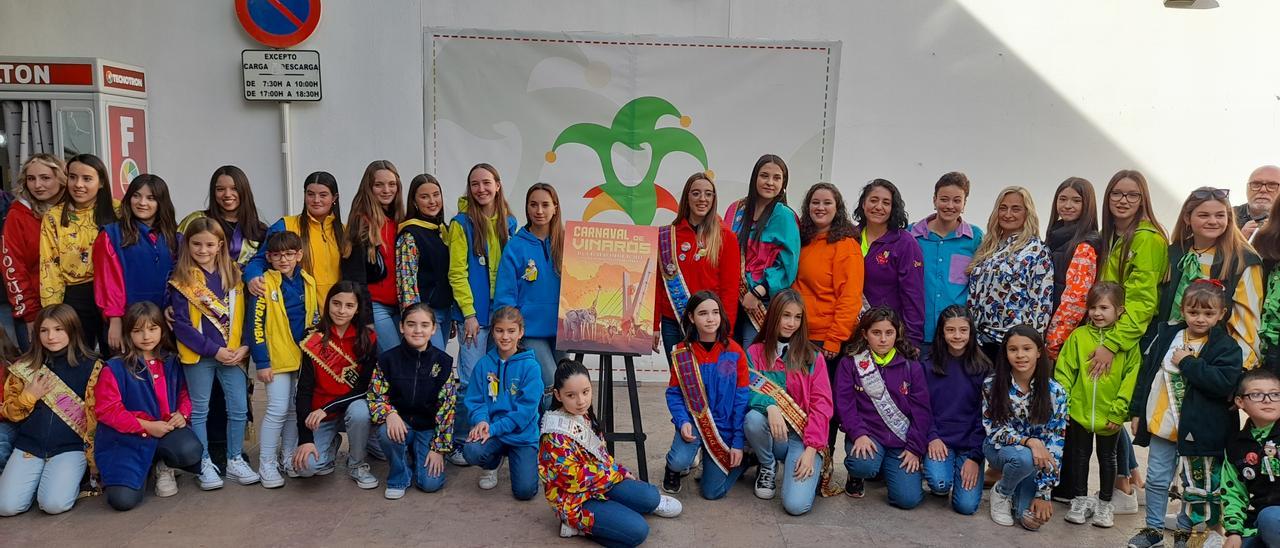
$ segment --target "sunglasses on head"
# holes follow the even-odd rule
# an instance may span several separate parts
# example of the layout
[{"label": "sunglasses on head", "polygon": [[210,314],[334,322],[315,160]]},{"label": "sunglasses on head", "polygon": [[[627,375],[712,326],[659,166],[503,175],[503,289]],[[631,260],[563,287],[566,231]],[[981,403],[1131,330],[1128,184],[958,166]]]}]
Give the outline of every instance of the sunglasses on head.
[{"label": "sunglasses on head", "polygon": [[1217,199],[1218,200],[1227,200],[1229,196],[1229,189],[1197,189],[1190,194],[1191,198],[1199,200]]}]

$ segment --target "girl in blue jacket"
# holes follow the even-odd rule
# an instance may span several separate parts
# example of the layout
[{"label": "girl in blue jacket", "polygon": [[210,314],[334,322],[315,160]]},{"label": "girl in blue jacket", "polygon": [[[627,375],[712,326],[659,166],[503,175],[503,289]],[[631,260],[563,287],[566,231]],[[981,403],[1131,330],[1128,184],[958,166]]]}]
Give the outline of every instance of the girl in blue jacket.
[{"label": "girl in blue jacket", "polygon": [[[493,305],[494,310],[506,307],[519,307],[527,324],[521,344],[528,350],[533,352],[540,366],[543,386],[552,385],[558,361],[564,357],[565,353],[555,351],[563,249],[563,226],[558,195],[551,185],[537,182],[529,188],[526,197],[526,216],[528,223],[517,232],[504,249],[498,270]],[[542,399],[540,409],[547,409],[550,403],[549,395]]]},{"label": "girl in blue jacket", "polygon": [[537,456],[540,433],[538,407],[545,388],[539,366],[532,351],[521,348],[519,343],[525,332],[525,320],[515,307],[502,307],[491,314],[491,332],[495,347],[476,364],[465,398],[472,426],[463,449],[467,462],[483,468],[479,481],[480,489],[495,489],[497,482],[497,470],[504,457],[509,457],[513,496],[519,500],[530,500],[537,494],[538,486]]}]

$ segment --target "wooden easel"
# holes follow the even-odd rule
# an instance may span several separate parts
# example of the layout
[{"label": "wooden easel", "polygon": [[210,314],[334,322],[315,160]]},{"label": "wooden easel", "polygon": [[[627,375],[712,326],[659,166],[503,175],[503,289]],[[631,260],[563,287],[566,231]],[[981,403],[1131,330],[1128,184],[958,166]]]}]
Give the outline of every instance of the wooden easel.
[{"label": "wooden easel", "polygon": [[[609,453],[614,453],[615,442],[635,443],[638,476],[641,481],[648,482],[645,446],[646,435],[643,430],[640,410],[634,361],[638,354],[630,353],[610,353],[594,351],[570,351],[575,360],[585,364],[583,357],[589,355],[598,356],[600,366],[598,391],[599,397],[596,403],[597,419],[605,433],[605,439]],[[627,388],[630,405],[632,428],[631,432],[615,432],[613,372],[612,365],[615,357],[621,358],[625,366]]]}]

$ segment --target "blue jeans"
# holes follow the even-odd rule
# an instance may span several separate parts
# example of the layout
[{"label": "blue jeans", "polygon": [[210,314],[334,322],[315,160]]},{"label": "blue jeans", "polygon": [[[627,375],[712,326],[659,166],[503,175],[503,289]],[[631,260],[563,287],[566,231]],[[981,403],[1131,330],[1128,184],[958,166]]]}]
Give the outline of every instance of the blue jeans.
[{"label": "blue jeans", "polygon": [[[1148,527],[1163,529],[1168,500],[1168,491],[1173,481],[1179,458],[1176,443],[1152,435],[1148,448],[1148,463],[1146,483],[1146,523]],[[1187,512],[1187,505],[1183,504],[1177,519],[1179,530],[1187,531],[1191,529],[1190,517]]]},{"label": "blue jeans", "polygon": [[446,349],[449,338],[450,330],[453,324],[452,317],[449,309],[433,309],[436,319],[437,327],[436,331],[431,338],[431,344],[443,351]]},{"label": "blue jeans", "polygon": [[992,468],[1002,470],[1003,476],[992,488],[1001,494],[1012,497],[1013,513],[1011,517],[1018,520],[1029,509],[1037,491],[1036,479],[1037,473],[1030,449],[1024,446],[1007,446],[997,450],[990,441],[985,441],[983,447],[984,455]]},{"label": "blue jeans", "polygon": [[525,348],[534,352],[535,357],[540,366],[544,385],[546,389],[542,397],[540,409],[542,411],[549,409],[551,398],[550,390],[554,384],[554,378],[557,367],[558,361],[566,356],[565,352],[554,350],[556,342],[554,338],[543,338],[525,337],[521,340]]},{"label": "blue jeans", "polygon": [[508,457],[513,496],[518,500],[529,500],[536,496],[539,486],[537,463],[538,446],[517,446],[505,444],[493,436],[484,442],[471,442],[464,445],[464,456],[470,464],[477,465],[486,470],[496,470],[500,465],[504,456]]},{"label": "blue jeans", "polygon": [[464,396],[469,385],[475,367],[479,360],[483,358],[491,347],[490,332],[489,327],[481,326],[478,330],[475,343],[469,344],[465,341],[464,327],[460,323],[458,335],[459,348],[456,363],[459,376],[459,386],[455,412],[454,432],[463,433],[462,439],[470,429],[469,409],[466,408]]},{"label": "blue jeans", "polygon": [[398,305],[387,305],[380,303],[372,302],[373,328],[377,335],[378,352],[385,352],[400,345],[399,321],[400,316]]},{"label": "blue jeans", "polygon": [[745,309],[739,304],[739,310],[737,316],[737,322],[734,327],[735,339],[744,349],[749,347],[754,341],[758,333]]},{"label": "blue jeans", "polygon": [[226,456],[228,460],[241,457],[247,421],[247,381],[244,370],[237,366],[222,365],[212,358],[202,358],[195,364],[186,366],[185,372],[192,404],[191,426],[204,448],[202,459],[209,459],[207,425],[210,399],[215,378],[219,383],[224,393],[227,411],[227,443]]},{"label": "blue jeans", "polygon": [[845,466],[850,477],[865,479],[872,478],[882,473],[888,488],[888,501],[890,505],[904,509],[913,509],[923,501],[923,490],[921,486],[923,475],[919,470],[913,473],[908,473],[901,467],[904,448],[893,448],[887,449],[873,439],[874,453],[868,458],[855,458],[852,448],[854,443],[846,438],[845,447],[846,451]]},{"label": "blue jeans", "polygon": [[675,320],[663,317],[660,322],[662,342],[665,352],[666,359],[668,364],[670,364],[671,354],[675,345],[683,340],[684,336],[678,320]]},{"label": "blue jeans", "polygon": [[379,441],[390,465],[386,485],[388,489],[407,489],[412,483],[422,491],[432,493],[440,490],[444,485],[446,479],[443,469],[439,475],[431,476],[425,464],[427,457],[431,450],[431,443],[436,434],[435,430],[416,431],[406,425],[407,431],[404,442],[399,443],[392,441],[387,432],[387,427],[384,423],[378,429]]},{"label": "blue jeans", "polygon": [[652,513],[660,503],[661,497],[655,486],[637,480],[626,479],[612,486],[605,494],[605,500],[590,499],[583,504],[583,508],[593,514],[595,519],[589,538],[606,547],[631,547],[640,545],[645,541],[650,530],[643,516]]},{"label": "blue jeans", "polygon": [[37,500],[41,510],[49,514],[60,514],[72,508],[79,494],[80,483],[87,467],[85,451],[72,451],[61,453],[47,459],[42,459],[21,450],[15,450],[10,456],[4,472],[0,477],[0,516],[7,517],[21,514],[29,509],[33,499]]},{"label": "blue jeans", "polygon": [[18,428],[18,424],[6,420],[0,422],[0,473],[3,473],[5,465],[14,449],[13,443],[17,436]]},{"label": "blue jeans", "polygon": [[298,443],[298,437],[295,402],[297,372],[282,373],[277,372],[270,383],[266,384],[267,396],[266,407],[262,421],[260,444],[260,459],[265,462],[268,458],[274,460],[279,456],[282,463],[290,463]]},{"label": "blue jeans", "polygon": [[[769,430],[766,417],[756,410],[749,410],[744,420],[744,435],[760,461],[760,466],[774,469],[777,476],[781,478],[781,496],[784,509],[790,515],[803,515],[811,510],[814,502],[823,464],[822,453],[818,453],[814,460],[814,472],[807,478],[801,481],[795,478],[794,470],[805,449],[803,442],[796,433],[790,432],[787,441],[775,440]],[[781,470],[776,466],[778,461],[783,461]]]},{"label": "blue jeans", "polygon": [[1270,506],[1260,510],[1256,520],[1257,536],[1244,538],[1243,548],[1266,548],[1270,546],[1280,546],[1280,506]]},{"label": "blue jeans", "polygon": [[691,468],[698,453],[702,453],[703,472],[700,484],[701,495],[708,500],[717,500],[724,497],[732,486],[744,472],[745,467],[741,465],[726,472],[720,469],[703,446],[699,432],[695,426],[693,430],[695,440],[688,442],[684,441],[677,429],[670,449],[666,458],[666,466],[674,471],[685,472]]},{"label": "blue jeans", "polygon": [[334,466],[333,457],[340,442],[338,436],[339,430],[345,430],[349,446],[347,467],[353,468],[366,461],[367,443],[370,437],[371,426],[368,402],[362,398],[349,403],[341,420],[332,420],[323,422],[313,432],[313,439],[319,457],[309,456],[303,468],[297,471],[302,477],[309,477],[320,471]]},{"label": "blue jeans", "polygon": [[923,461],[923,473],[930,490],[933,494],[942,496],[950,494],[952,507],[955,512],[965,515],[975,514],[981,501],[983,486],[983,462],[978,460],[978,475],[974,487],[969,489],[964,489],[961,473],[964,465],[970,460],[965,457],[957,454],[949,448],[947,456],[944,460],[934,460],[926,456]]}]

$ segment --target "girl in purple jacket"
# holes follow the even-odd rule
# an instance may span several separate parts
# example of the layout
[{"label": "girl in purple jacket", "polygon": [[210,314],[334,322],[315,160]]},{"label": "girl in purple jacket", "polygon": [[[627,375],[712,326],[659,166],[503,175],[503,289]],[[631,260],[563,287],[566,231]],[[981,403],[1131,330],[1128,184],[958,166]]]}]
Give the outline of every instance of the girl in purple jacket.
[{"label": "girl in purple jacket", "polygon": [[884,179],[875,179],[862,188],[853,217],[864,260],[864,308],[880,306],[891,308],[901,319],[905,327],[897,333],[918,349],[923,342],[924,308],[924,276],[922,251],[918,242],[906,229],[908,219],[903,198],[894,184]]},{"label": "girl in purple jacket", "polygon": [[891,308],[873,307],[863,314],[853,338],[851,353],[840,362],[836,378],[835,403],[842,427],[847,436],[845,465],[849,476],[845,489],[849,496],[860,499],[864,493],[864,480],[882,473],[888,488],[888,500],[891,505],[904,509],[912,509],[922,502],[922,460],[932,428],[932,416],[929,394],[922,367],[917,360],[918,351],[904,336],[904,323]]},{"label": "girl in purple jacket", "polygon": [[992,369],[990,361],[979,351],[975,336],[973,318],[963,305],[950,305],[941,312],[937,321],[932,351],[921,359],[928,386],[933,420],[923,469],[930,491],[937,496],[950,496],[953,510],[964,515],[973,515],[977,510],[982,497],[984,460],[982,449],[985,432],[982,422],[982,383]]}]

